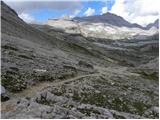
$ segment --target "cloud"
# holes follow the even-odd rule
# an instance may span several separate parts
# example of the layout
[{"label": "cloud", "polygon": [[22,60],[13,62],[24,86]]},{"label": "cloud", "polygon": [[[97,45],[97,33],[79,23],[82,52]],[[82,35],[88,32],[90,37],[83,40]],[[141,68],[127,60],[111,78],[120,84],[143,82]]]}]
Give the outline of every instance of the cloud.
[{"label": "cloud", "polygon": [[30,23],[34,23],[36,21],[35,18],[26,13],[23,13],[19,14],[19,17],[25,21],[25,22]]},{"label": "cloud", "polygon": [[85,17],[86,16],[90,16],[94,14],[95,13],[95,9],[89,8],[84,12]]},{"label": "cloud", "polygon": [[106,7],[102,7],[101,12],[101,14],[104,14],[108,12],[108,8]]},{"label": "cloud", "polygon": [[143,26],[147,26],[146,25],[153,22],[157,19],[158,19],[159,15],[159,0],[154,0],[154,3],[153,0],[115,0],[115,4],[112,7],[110,12],[114,13],[121,16],[125,19],[131,22],[132,23],[137,23]]},{"label": "cloud", "polygon": [[26,13],[30,11],[42,9],[58,10],[66,10],[64,9],[74,10],[80,7],[81,7],[81,2],[77,1],[24,1],[26,0],[22,1],[19,0],[15,1],[6,1],[7,4],[12,8],[18,12],[18,14],[26,12],[24,13]]},{"label": "cloud", "polygon": [[72,1],[58,0],[60,1],[49,0],[43,1],[45,0],[39,0],[35,1],[29,0],[5,0],[6,4],[10,6],[12,8],[18,13],[19,17],[23,19],[25,21],[29,23],[32,23],[36,21],[34,17],[29,14],[33,12],[31,11],[44,10],[53,10],[60,11],[69,10],[69,15],[70,17],[74,17],[79,13],[81,8],[82,8],[82,3],[79,1]]},{"label": "cloud", "polygon": [[73,18],[78,15],[81,11],[82,10],[77,10],[79,9],[75,10],[73,14],[68,16],[71,16],[69,17]]},{"label": "cloud", "polygon": [[81,10],[75,10],[74,13],[75,16],[81,12]]},{"label": "cloud", "polygon": [[67,19],[68,19],[76,17],[81,11],[82,10],[77,10],[79,9],[75,10],[74,10],[72,14],[65,14],[60,17]]}]

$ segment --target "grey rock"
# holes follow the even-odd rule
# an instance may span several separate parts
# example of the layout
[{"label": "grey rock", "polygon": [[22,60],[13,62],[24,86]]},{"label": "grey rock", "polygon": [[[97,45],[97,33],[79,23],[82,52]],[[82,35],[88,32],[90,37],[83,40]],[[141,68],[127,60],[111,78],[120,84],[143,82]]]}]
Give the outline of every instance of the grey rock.
[{"label": "grey rock", "polygon": [[0,84],[1,93],[0,94],[5,94],[6,93],[6,89],[1,85]]}]

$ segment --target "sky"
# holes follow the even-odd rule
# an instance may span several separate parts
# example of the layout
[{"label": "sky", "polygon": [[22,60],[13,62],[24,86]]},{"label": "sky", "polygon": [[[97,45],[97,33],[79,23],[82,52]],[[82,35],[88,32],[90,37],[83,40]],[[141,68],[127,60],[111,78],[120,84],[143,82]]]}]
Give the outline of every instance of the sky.
[{"label": "sky", "polygon": [[137,23],[143,26],[145,26],[150,23],[152,23],[157,19],[159,18],[159,14],[160,8],[159,6],[160,0],[4,0],[5,4],[6,3],[17,12],[20,18],[29,23],[42,23],[46,22],[49,18],[59,18],[64,16],[77,17],[87,16],[100,15],[105,13],[110,12],[123,17],[123,18],[132,23]]}]

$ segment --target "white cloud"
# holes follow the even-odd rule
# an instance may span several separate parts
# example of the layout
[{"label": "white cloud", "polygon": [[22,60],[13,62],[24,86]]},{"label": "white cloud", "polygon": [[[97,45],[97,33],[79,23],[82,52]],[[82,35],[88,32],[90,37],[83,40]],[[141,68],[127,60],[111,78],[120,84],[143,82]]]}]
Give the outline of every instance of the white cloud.
[{"label": "white cloud", "polygon": [[76,17],[81,11],[82,10],[77,10],[79,9],[75,10],[74,10],[72,14],[65,14],[60,17],[67,19],[68,19]]},{"label": "white cloud", "polygon": [[101,12],[101,14],[104,14],[108,12],[108,8],[106,7],[102,7]]},{"label": "white cloud", "polygon": [[35,18],[30,15],[26,13],[22,13],[18,15],[20,16],[19,17],[25,21],[25,22],[30,23],[34,23],[35,22]]},{"label": "white cloud", "polygon": [[85,17],[86,16],[90,16],[94,14],[95,13],[95,9],[89,8],[84,12]]},{"label": "white cloud", "polygon": [[82,10],[75,10],[74,13],[75,16],[79,14],[81,11]]},{"label": "white cloud", "polygon": [[78,15],[81,11],[82,10],[77,10],[79,9],[75,10],[73,14],[69,16],[72,18],[73,18]]},{"label": "white cloud", "polygon": [[160,7],[159,6],[159,0],[154,0],[154,3],[153,0],[115,0],[115,4],[113,5],[111,10],[110,12],[114,13],[121,16],[125,19],[132,23],[137,23],[141,25],[145,26],[150,23],[154,22],[159,16]]}]

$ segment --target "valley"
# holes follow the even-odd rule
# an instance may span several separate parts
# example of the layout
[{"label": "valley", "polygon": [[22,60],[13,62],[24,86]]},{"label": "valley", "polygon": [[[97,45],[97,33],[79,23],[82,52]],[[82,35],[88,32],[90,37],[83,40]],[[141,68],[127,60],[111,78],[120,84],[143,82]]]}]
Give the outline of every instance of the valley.
[{"label": "valley", "polygon": [[[114,26],[112,22],[102,23],[99,25],[98,17],[94,20],[92,17],[93,23],[86,23],[91,18],[75,18],[78,22],[78,27],[73,20],[60,19],[55,21],[50,19],[48,23],[42,25],[38,24],[28,24],[18,17],[17,13],[3,2],[1,2],[1,12],[2,10],[1,20],[2,24],[1,29],[1,118],[8,119],[22,118],[29,119],[33,118],[52,119],[134,119],[159,118],[159,29],[153,26],[150,29],[138,27],[125,21],[120,22]],[[123,20],[123,19],[109,13],[106,16],[110,16],[109,22],[113,16],[113,18]],[[100,26],[100,31],[98,32],[97,26]],[[105,14],[101,16],[105,20]],[[89,28],[93,27],[94,31],[89,29]],[[120,25],[124,26],[123,28],[119,27]],[[2,86],[4,89],[2,92]],[[66,25],[65,27],[62,23]],[[150,24],[148,28],[152,25]]]}]

